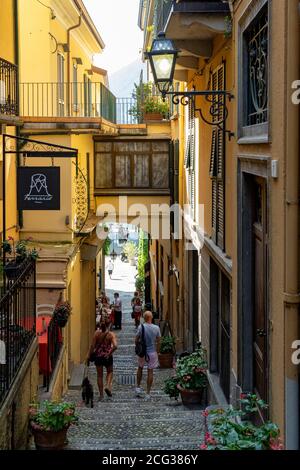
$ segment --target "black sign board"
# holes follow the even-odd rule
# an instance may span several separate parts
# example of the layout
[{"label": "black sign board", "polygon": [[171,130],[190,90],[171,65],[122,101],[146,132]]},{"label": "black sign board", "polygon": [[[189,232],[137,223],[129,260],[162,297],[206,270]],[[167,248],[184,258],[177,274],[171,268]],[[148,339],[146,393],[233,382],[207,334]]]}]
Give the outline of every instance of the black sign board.
[{"label": "black sign board", "polygon": [[38,167],[24,166],[18,168],[17,180],[18,196],[18,210],[60,210],[60,167]]}]

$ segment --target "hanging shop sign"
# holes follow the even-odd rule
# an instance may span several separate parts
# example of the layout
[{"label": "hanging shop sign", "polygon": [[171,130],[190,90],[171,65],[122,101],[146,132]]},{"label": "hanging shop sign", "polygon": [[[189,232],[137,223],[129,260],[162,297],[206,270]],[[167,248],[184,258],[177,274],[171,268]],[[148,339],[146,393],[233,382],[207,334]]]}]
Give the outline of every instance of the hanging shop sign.
[{"label": "hanging shop sign", "polygon": [[60,167],[42,167],[22,166],[18,168],[17,180],[18,196],[18,210],[60,210]]}]

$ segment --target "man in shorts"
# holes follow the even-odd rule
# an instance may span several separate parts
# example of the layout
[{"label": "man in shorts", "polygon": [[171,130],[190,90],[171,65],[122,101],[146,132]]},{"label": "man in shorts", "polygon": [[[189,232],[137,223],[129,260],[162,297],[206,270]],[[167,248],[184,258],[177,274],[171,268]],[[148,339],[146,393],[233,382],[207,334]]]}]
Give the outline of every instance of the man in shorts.
[{"label": "man in shorts", "polygon": [[[137,385],[135,392],[137,397],[142,397],[143,391],[140,386],[142,380],[143,368],[147,362],[148,373],[147,378],[147,392],[145,397],[146,401],[150,399],[150,393],[153,382],[153,370],[158,367],[158,354],[160,338],[161,337],[160,328],[152,323],[153,315],[149,310],[144,313],[144,320],[145,320],[143,324],[145,332],[146,353],[146,357],[142,358],[138,357]],[[142,333],[142,325],[139,325],[136,335],[135,344],[138,340]]]}]

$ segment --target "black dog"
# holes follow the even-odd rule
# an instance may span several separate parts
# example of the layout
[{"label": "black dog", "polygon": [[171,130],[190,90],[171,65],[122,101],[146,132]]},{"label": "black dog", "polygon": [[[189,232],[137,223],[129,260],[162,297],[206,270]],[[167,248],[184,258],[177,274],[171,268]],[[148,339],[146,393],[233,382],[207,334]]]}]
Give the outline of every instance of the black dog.
[{"label": "black dog", "polygon": [[90,402],[91,405],[91,408],[93,408],[93,397],[94,399],[93,387],[88,378],[89,377],[85,377],[83,380],[82,385],[82,400],[86,402],[85,403],[87,406]]}]

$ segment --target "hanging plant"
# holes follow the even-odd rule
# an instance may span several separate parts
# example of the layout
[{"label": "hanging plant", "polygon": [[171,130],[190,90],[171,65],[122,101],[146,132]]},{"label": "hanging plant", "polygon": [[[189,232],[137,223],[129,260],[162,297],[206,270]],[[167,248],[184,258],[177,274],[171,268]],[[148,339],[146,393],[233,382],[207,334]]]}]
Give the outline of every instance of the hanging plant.
[{"label": "hanging plant", "polygon": [[53,318],[55,322],[56,322],[58,326],[63,327],[66,325],[68,320],[71,313],[71,307],[69,302],[67,301],[66,301],[58,303],[53,313]]}]

